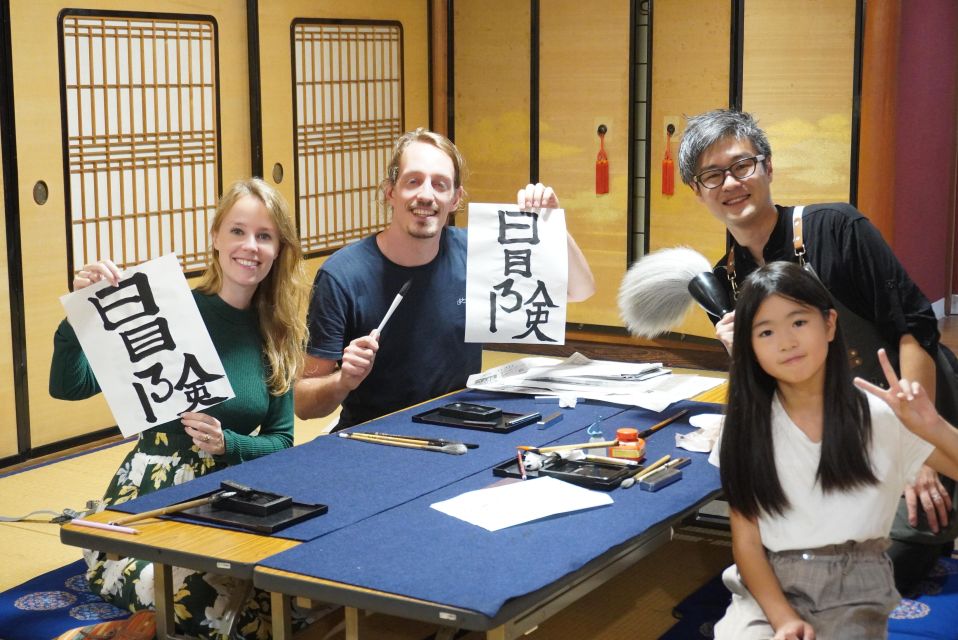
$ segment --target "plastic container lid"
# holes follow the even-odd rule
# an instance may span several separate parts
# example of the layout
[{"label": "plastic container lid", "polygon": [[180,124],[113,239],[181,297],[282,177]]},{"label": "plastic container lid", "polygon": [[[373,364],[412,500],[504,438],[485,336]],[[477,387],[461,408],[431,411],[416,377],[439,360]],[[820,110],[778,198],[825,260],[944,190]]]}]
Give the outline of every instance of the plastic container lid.
[{"label": "plastic container lid", "polygon": [[617,429],[616,434],[616,438],[620,443],[629,442],[638,442],[638,430],[634,428],[630,428],[626,427]]}]

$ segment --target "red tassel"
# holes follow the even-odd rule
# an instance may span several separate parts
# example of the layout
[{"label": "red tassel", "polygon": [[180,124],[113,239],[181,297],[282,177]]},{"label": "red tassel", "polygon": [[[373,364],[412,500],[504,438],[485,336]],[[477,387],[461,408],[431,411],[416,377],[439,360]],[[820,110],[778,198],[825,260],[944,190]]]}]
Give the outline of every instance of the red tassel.
[{"label": "red tassel", "polygon": [[609,165],[607,155],[604,149],[604,137],[607,129],[604,125],[600,125],[598,129],[598,133],[600,140],[600,148],[597,155],[596,164],[596,195],[607,194],[609,191]]},{"label": "red tassel", "polygon": [[670,152],[672,131],[674,130],[671,124],[667,132],[667,141],[665,153],[662,165],[662,193],[665,195],[674,195],[674,164]]}]

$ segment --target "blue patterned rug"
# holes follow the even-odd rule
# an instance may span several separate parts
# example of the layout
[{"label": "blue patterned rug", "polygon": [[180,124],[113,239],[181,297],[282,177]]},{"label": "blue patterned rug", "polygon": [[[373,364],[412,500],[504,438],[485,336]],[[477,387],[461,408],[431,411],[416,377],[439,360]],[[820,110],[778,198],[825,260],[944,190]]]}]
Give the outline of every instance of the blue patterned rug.
[{"label": "blue patterned rug", "polygon": [[5,640],[41,640],[53,638],[66,631],[81,626],[129,617],[129,613],[104,602],[100,597],[92,593],[84,576],[87,567],[81,559],[73,563],[39,576],[0,594],[0,639]]},{"label": "blue patterned rug", "polygon": [[[889,640],[958,640],[958,558],[942,558],[928,580],[921,584],[918,594],[911,598],[903,598],[898,608],[892,612],[889,622]],[[703,638],[712,639],[712,627],[722,617],[730,600],[730,594],[723,585],[720,573],[674,608],[673,615],[680,620],[659,640],[687,640]]]}]

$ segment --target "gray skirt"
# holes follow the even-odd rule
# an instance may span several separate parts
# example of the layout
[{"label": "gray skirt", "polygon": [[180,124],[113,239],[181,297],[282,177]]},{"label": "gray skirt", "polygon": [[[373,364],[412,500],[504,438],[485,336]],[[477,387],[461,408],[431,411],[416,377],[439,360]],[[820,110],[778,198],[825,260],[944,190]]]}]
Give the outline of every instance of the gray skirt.
[{"label": "gray skirt", "polygon": [[[888,539],[876,539],[863,542],[851,542],[814,549],[768,553],[768,559],[787,599],[800,616],[814,628],[817,640],[877,640],[887,638],[887,617],[900,601],[900,596],[895,589],[891,563],[885,552],[889,544]],[[735,564],[723,572],[723,581],[732,594],[732,600],[723,618],[715,625],[715,640],[769,640],[775,635],[761,608],[743,583]]]}]

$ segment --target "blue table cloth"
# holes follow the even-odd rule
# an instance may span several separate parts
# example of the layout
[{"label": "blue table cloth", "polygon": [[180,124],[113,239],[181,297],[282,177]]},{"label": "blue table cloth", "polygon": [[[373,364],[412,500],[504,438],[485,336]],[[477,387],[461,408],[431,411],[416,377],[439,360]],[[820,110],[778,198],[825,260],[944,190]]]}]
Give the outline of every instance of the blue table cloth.
[{"label": "blue table cloth", "polygon": [[[352,428],[350,432],[372,431],[442,438],[480,444],[462,456],[374,444],[341,438],[334,435],[317,437],[312,441],[117,505],[113,509],[130,513],[138,513],[200,497],[219,489],[221,481],[230,480],[261,491],[291,496],[294,501],[309,504],[327,504],[329,512],[273,534],[280,537],[303,541],[314,539],[410,501],[498,464],[515,453],[517,445],[542,446],[574,433],[580,442],[588,441],[584,430],[601,416],[608,430],[613,418],[627,409],[623,406],[592,402],[579,403],[575,410],[559,410],[557,403],[539,404],[530,396],[507,395],[476,391],[463,391],[452,396],[438,399]],[[493,405],[514,413],[563,411],[564,419],[540,431],[534,423],[507,434],[414,423],[411,417],[453,400]],[[656,422],[657,415],[646,411],[645,424]],[[188,516],[176,515],[170,517],[189,520]],[[614,438],[614,427],[606,434]]]},{"label": "blue table cloth", "polygon": [[[720,491],[719,472],[706,461],[706,455],[686,452],[675,447],[675,433],[692,431],[686,420],[657,432],[646,441],[648,462],[667,454],[692,457],[692,464],[682,469],[683,479],[653,494],[636,487],[612,490],[613,505],[561,515],[492,532],[431,509],[429,505],[498,482],[489,468],[340,530],[335,531],[265,560],[264,566],[480,612],[493,618],[506,602],[556,582],[606,552],[686,512]],[[632,408],[603,421],[605,435],[612,435],[616,426],[648,427],[663,416]],[[716,411],[715,405],[681,403],[696,413]],[[571,432],[557,442],[583,442],[581,432]],[[663,414],[676,411],[674,405]]]}]

